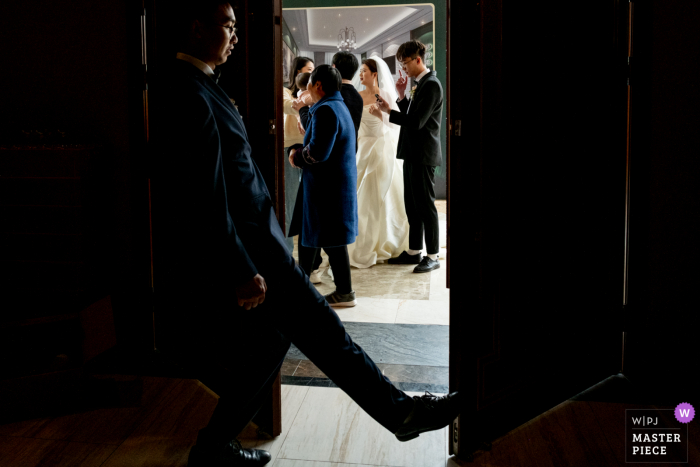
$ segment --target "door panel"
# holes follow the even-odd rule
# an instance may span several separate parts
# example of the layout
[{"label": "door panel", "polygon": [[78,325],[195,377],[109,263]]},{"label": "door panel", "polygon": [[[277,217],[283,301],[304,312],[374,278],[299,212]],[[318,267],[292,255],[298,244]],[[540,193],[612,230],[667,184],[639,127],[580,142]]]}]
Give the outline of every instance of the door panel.
[{"label": "door panel", "polygon": [[[472,25],[459,76],[466,77],[467,86],[451,87],[452,120],[462,117],[462,136],[451,135],[451,187],[461,186],[450,191],[452,226],[452,261],[463,266],[451,270],[451,352],[460,355],[451,361],[451,384],[466,388],[472,405],[460,418],[456,449],[461,456],[476,449],[478,439],[491,440],[620,370],[624,245],[625,159],[625,78],[620,65],[626,58],[624,46],[617,43],[621,5],[615,0],[593,7],[546,2],[537,5],[486,0],[477,5],[450,2],[450,20]],[[455,32],[464,38],[464,27]]]}]

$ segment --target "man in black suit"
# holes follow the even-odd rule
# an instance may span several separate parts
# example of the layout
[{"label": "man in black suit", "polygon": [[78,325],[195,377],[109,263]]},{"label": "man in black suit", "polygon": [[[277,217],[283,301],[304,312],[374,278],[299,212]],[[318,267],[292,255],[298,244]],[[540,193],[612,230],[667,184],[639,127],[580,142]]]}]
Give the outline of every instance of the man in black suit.
[{"label": "man in black suit", "polygon": [[[413,40],[400,45],[396,56],[407,76],[401,73],[396,85],[399,98],[397,102],[400,111],[392,111],[388,103],[378,98],[378,103],[381,110],[390,114],[390,122],[401,126],[397,154],[397,158],[404,160],[403,176],[404,180],[404,198],[409,227],[409,250],[401,253],[398,257],[389,259],[389,264],[417,264],[413,271],[417,273],[425,273],[441,267],[438,260],[439,246],[439,227],[438,214],[435,205],[435,170],[442,162],[440,139],[443,99],[442,87],[435,73],[426,68],[424,61],[426,48],[420,41]],[[409,77],[415,78],[418,84],[411,92],[410,100],[406,98],[406,90]],[[421,258],[424,235],[427,252],[427,257]]]},{"label": "man in black suit", "polygon": [[221,397],[207,427],[201,430],[189,457],[189,466],[261,466],[269,462],[271,456],[266,451],[242,449],[233,439],[255,415],[267,396],[292,342],[332,380],[376,420],[403,442],[447,425],[459,414],[459,401],[455,393],[438,399],[434,396],[411,397],[395,387],[346,332],[338,316],[310,282],[289,253],[266,186],[251,154],[252,150],[240,114],[214,79],[216,68],[226,61],[237,41],[234,12],[229,4],[220,0],[196,0],[177,10],[186,18],[186,38],[170,70],[160,70],[164,81],[153,87],[153,141],[157,150],[154,163],[153,194],[156,312],[156,339],[160,349],[176,357],[190,376],[198,379]]}]

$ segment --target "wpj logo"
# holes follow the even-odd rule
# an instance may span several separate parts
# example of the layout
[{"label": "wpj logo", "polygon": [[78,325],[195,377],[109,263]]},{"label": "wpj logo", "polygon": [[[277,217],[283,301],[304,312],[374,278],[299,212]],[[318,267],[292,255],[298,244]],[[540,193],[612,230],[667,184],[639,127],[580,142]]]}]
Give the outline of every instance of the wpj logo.
[{"label": "wpj logo", "polygon": [[688,422],[694,418],[694,409],[690,404],[684,403],[673,409],[626,409],[626,428],[625,441],[626,447],[625,458],[626,462],[657,463],[688,463]]}]

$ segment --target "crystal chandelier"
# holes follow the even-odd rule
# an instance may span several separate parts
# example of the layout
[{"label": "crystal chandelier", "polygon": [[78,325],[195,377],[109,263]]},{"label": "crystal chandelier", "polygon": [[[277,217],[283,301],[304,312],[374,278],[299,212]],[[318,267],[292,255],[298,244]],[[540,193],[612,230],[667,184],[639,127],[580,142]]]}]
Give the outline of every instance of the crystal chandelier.
[{"label": "crystal chandelier", "polygon": [[338,40],[338,44],[337,46],[340,51],[351,51],[357,48],[355,32],[353,27],[348,28],[339,30]]}]

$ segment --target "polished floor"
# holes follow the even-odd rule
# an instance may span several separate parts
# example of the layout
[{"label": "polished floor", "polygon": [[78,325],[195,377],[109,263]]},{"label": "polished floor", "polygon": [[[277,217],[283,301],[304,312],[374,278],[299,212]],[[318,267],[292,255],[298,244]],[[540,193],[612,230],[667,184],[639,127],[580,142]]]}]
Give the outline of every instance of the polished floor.
[{"label": "polished floor", "polygon": [[[194,444],[198,430],[205,426],[216,404],[216,396],[198,381],[187,379],[108,375],[102,376],[117,385],[119,397],[92,409],[64,415],[54,415],[0,425],[0,467],[60,466],[119,467],[124,466],[185,466],[190,447]],[[244,445],[269,450],[273,456],[271,467],[353,467],[371,466],[424,467],[448,465],[447,429],[427,433],[408,443],[401,443],[366,414],[294,346],[288,354],[282,369],[282,435],[272,440],[261,440],[252,423],[240,437]],[[414,274],[411,266],[376,265],[368,269],[352,269],[352,278],[358,301],[357,307],[335,309],[350,334],[376,362],[384,374],[400,388],[412,394],[445,393],[448,389],[448,351],[449,291],[446,287],[446,224],[445,201],[438,201],[441,225],[441,268],[428,274]],[[332,277],[325,273],[317,287],[322,294],[335,290]]]},{"label": "polished floor", "polygon": [[[486,467],[623,467],[636,464],[625,463],[624,432],[624,410],[643,408],[670,408],[621,400],[617,397],[576,397],[559,405],[494,441],[492,451],[476,453],[472,462],[459,461],[447,453],[447,429],[427,433],[407,443],[401,443],[372,420],[339,389],[290,385],[282,385],[282,435],[266,441],[257,437],[253,426],[241,436],[244,445],[269,450],[273,457],[270,467],[450,467],[463,466]],[[98,408],[88,408],[61,415],[44,416],[0,425],[0,467],[60,466],[66,467],[185,467],[190,449],[195,442],[198,430],[206,425],[218,398],[198,381],[191,379],[106,375],[101,377],[113,385],[117,396],[103,401]],[[700,465],[700,424],[691,421],[689,427],[688,463],[679,465]],[[680,464],[653,464],[660,467]]]},{"label": "polished floor", "polygon": [[[413,274],[413,265],[391,265],[381,262],[368,269],[351,268],[352,280],[358,303],[355,307],[335,309],[352,338],[362,347],[396,386],[406,391],[428,391],[434,393],[446,393],[448,389],[448,359],[449,291],[446,287],[447,270],[446,261],[446,200],[437,200],[440,224],[440,268],[429,273]],[[282,384],[324,387],[336,386],[296,348],[292,347],[282,369]],[[332,274],[328,273],[328,258],[322,252],[321,278],[322,282],[315,287],[324,295],[335,290]],[[297,239],[295,238],[293,255],[297,258]]]}]

